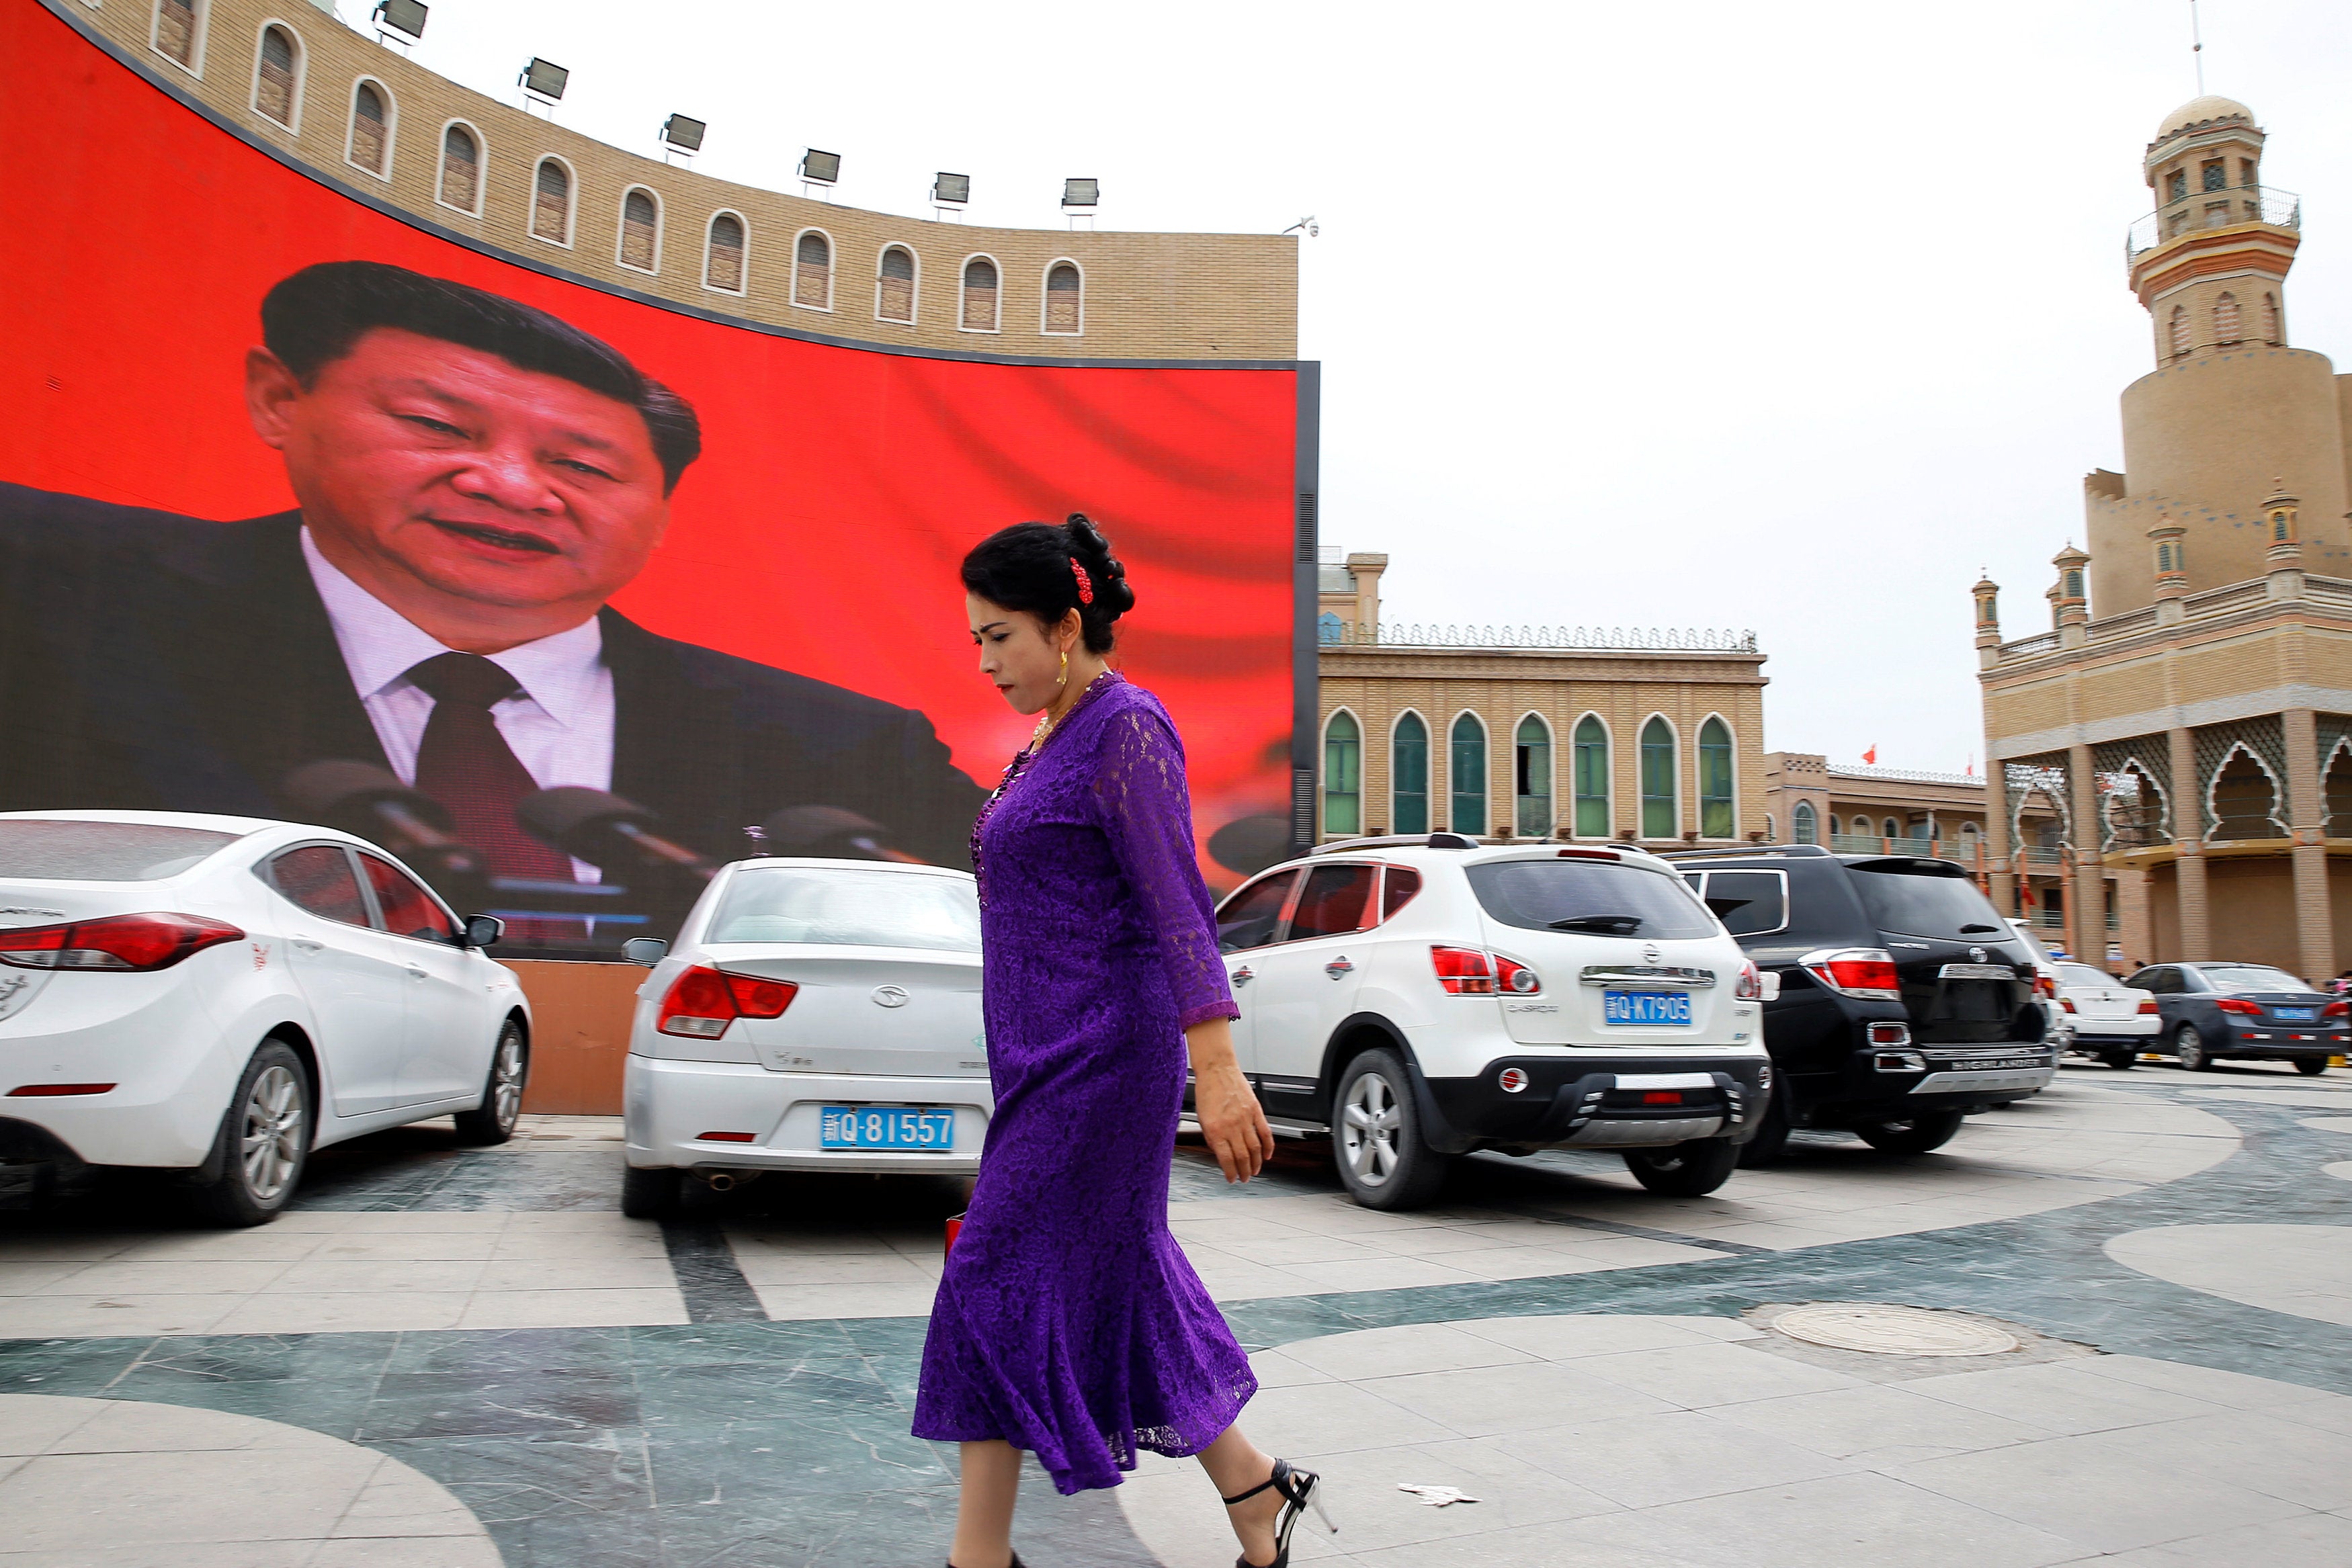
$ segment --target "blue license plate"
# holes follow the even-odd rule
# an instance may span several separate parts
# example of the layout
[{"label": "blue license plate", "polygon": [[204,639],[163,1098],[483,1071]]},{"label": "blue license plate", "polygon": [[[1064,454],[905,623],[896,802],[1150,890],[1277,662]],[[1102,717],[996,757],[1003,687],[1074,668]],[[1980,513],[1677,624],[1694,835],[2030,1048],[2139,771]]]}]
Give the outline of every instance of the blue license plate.
[{"label": "blue license plate", "polygon": [[2316,1009],[2307,1007],[2274,1007],[2270,1009],[2274,1018],[2283,1021],[2308,1022],[2315,1020],[2317,1014]]},{"label": "blue license plate", "polygon": [[1672,992],[1604,990],[1604,1022],[1612,1025],[1688,1025],[1692,1023],[1691,998],[1687,993]]},{"label": "blue license plate", "polygon": [[954,1113],[950,1108],[866,1107],[826,1106],[822,1111],[820,1146],[824,1149],[944,1151],[953,1148]]}]

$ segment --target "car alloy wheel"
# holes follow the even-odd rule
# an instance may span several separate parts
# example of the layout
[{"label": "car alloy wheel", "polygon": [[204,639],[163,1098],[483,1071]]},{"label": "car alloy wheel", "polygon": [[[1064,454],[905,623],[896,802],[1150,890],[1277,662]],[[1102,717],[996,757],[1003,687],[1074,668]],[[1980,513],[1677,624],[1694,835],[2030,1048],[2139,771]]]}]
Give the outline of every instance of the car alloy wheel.
[{"label": "car alloy wheel", "polygon": [[301,1164],[305,1134],[303,1095],[297,1075],[281,1064],[272,1063],[257,1076],[246,1098],[239,1134],[239,1155],[247,1191],[258,1205],[273,1205],[283,1196]]},{"label": "car alloy wheel", "polygon": [[2184,1024],[2179,1027],[2175,1039],[2175,1053],[2179,1066],[2184,1070],[2195,1071],[2209,1071],[2212,1065],[2212,1058],[2203,1046],[2200,1034],[2193,1025]]},{"label": "car alloy wheel", "polygon": [[1358,1183],[1369,1189],[1381,1186],[1392,1176],[1399,1163],[1398,1140],[1402,1120],[1392,1085],[1378,1071],[1366,1071],[1351,1083],[1341,1116],[1340,1137],[1342,1157]]},{"label": "car alloy wheel", "polygon": [[511,1137],[518,1122],[528,1077],[529,1052],[520,1023],[509,1018],[501,1027],[485,1081],[482,1097],[476,1106],[456,1114],[454,1121],[459,1144],[481,1146],[505,1143]]}]

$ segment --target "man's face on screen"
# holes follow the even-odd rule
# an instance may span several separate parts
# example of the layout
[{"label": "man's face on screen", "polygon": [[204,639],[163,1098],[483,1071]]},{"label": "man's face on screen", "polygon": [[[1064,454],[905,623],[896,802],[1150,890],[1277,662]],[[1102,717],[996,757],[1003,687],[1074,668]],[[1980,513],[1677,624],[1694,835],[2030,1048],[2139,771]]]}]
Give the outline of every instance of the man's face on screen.
[{"label": "man's face on screen", "polygon": [[663,476],[643,418],[634,407],[561,378],[523,370],[494,355],[394,329],[369,330],[304,390],[267,350],[256,350],[248,367],[248,397],[258,434],[284,454],[290,483],[322,554],[422,627],[459,646],[444,627],[478,624],[485,642],[523,641],[581,622],[639,572],[668,523]]}]

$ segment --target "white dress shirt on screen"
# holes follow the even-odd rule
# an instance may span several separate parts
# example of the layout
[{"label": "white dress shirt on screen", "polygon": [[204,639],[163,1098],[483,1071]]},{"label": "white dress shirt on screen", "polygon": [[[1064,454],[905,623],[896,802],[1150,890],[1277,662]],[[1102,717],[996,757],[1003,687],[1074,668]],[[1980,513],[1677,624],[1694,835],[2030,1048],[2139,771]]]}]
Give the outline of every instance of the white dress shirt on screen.
[{"label": "white dress shirt on screen", "polygon": [[[541,789],[577,785],[602,790],[611,789],[615,725],[615,697],[612,673],[603,660],[601,626],[593,616],[577,626],[488,657],[517,680],[522,690],[492,707],[493,720],[517,758]],[[435,699],[407,678],[407,672],[426,659],[452,651],[369,593],[322,556],[306,527],[299,538],[308,570],[328,615],[347,670],[394,774],[413,786],[418,752]],[[595,866],[574,860],[574,873],[581,881],[599,881]]]}]

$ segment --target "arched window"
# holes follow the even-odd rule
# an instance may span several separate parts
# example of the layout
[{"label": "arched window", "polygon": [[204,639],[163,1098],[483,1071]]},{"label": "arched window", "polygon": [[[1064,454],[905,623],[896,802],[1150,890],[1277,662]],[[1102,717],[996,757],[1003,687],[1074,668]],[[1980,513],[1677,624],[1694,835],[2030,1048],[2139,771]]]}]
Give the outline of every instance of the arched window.
[{"label": "arched window", "polygon": [[1819,831],[1815,810],[1810,802],[1800,800],[1791,809],[1792,841],[1800,845],[1812,845],[1819,843]]},{"label": "arched window", "polygon": [[1326,837],[1349,836],[1361,832],[1361,728],[1353,716],[1343,710],[1335,713],[1327,724],[1324,736],[1323,806],[1323,832]]},{"label": "arched window", "polygon": [[2330,759],[2323,779],[2323,800],[2326,815],[2323,831],[2327,838],[2352,838],[2352,752],[2339,747]]},{"label": "arched window", "polygon": [[1049,268],[1045,280],[1042,330],[1048,334],[1079,334],[1082,329],[1082,281],[1079,268],[1072,262],[1059,260]]},{"label": "arched window", "polygon": [[289,130],[295,124],[299,46],[289,29],[274,24],[262,28],[252,105],[259,114]]},{"label": "arched window", "polygon": [[655,196],[644,188],[635,188],[625,193],[618,256],[621,265],[649,272],[656,270],[659,241],[659,210]]},{"label": "arched window", "polygon": [[1318,642],[1324,645],[1337,645],[1344,640],[1344,622],[1335,612],[1324,611],[1318,615]]},{"label": "arched window", "polygon": [[1718,718],[1710,716],[1701,727],[1698,742],[1700,810],[1700,831],[1702,838],[1730,839],[1737,836],[1736,824],[1733,747],[1729,728]]},{"label": "arched window", "polygon": [[2210,836],[2216,840],[2267,839],[2290,836],[2278,819],[2279,792],[2270,773],[2242,748],[2236,750],[2215,778],[2210,789],[2210,808],[2215,823]]},{"label": "arched window", "polygon": [[1429,737],[1426,725],[1417,714],[1408,712],[1398,720],[1392,734],[1391,765],[1392,831],[1400,834],[1419,834],[1429,831]]},{"label": "arched window", "polygon": [[388,177],[392,139],[390,100],[384,90],[376,83],[362,79],[354,88],[346,161],[368,173],[380,177]]},{"label": "arched window", "polygon": [[884,247],[879,257],[876,313],[878,319],[912,323],[916,313],[916,264],[912,251],[902,246],[894,245]]},{"label": "arched window", "polygon": [[2192,347],[2189,315],[2184,306],[2175,306],[2169,319],[2169,345],[2171,354],[2176,357],[2186,356]]},{"label": "arched window", "polygon": [[1777,841],[1776,821],[1773,813],[1768,811],[1764,815],[1764,841],[1769,843]]},{"label": "arched window", "polygon": [[962,270],[960,327],[965,330],[993,332],[999,330],[999,276],[995,263],[984,256],[975,256],[967,261]]},{"label": "arched window", "polygon": [[1487,832],[1486,737],[1484,726],[1475,715],[1465,712],[1457,716],[1451,729],[1449,753],[1450,829],[1454,832],[1475,836]]},{"label": "arched window", "polygon": [[1572,734],[1573,830],[1578,837],[1605,838],[1611,835],[1610,809],[1610,750],[1607,728],[1598,716],[1589,714],[1580,719]]},{"label": "arched window", "polygon": [[530,233],[534,238],[562,246],[571,245],[572,181],[567,167],[551,157],[540,161],[534,177],[534,193]]},{"label": "arched window", "polygon": [[454,121],[446,127],[442,141],[442,154],[438,193],[439,203],[477,216],[480,210],[480,141],[468,126]]},{"label": "arched window", "polygon": [[1898,839],[1905,836],[1902,824],[1895,819],[1890,817],[1884,820],[1882,823],[1883,836],[1887,839]]},{"label": "arched window", "polygon": [[2215,342],[2223,345],[2235,345],[2242,340],[2240,308],[2233,293],[2225,292],[2218,297],[2214,308]]},{"label": "arched window", "polygon": [[1515,831],[1518,836],[1545,838],[1554,831],[1551,734],[1542,718],[1531,713],[1521,719],[1517,730],[1514,747]]},{"label": "arched window", "polygon": [[747,244],[744,222],[733,213],[722,212],[714,215],[709,225],[704,281],[707,287],[740,294],[745,288]]},{"label": "arched window", "polygon": [[2262,326],[2263,340],[2268,344],[2276,345],[2282,341],[2279,307],[2274,294],[2267,292],[2263,296],[2262,309]]},{"label": "arched window", "polygon": [[794,248],[793,304],[799,307],[829,310],[832,307],[832,247],[828,237],[819,230],[806,230],[798,236]]},{"label": "arched window", "polygon": [[2083,574],[2079,568],[2068,568],[2063,574],[2063,595],[2069,599],[2083,599],[2084,593]]},{"label": "arched window", "polygon": [[1832,813],[1828,818],[1828,829],[1830,835],[1833,838],[1842,836],[1843,824],[1836,814]]},{"label": "arched window", "polygon": [[176,64],[194,71],[197,70],[203,16],[200,7],[204,0],[159,0],[155,13],[153,47]]},{"label": "arched window", "polygon": [[1640,735],[1641,833],[1644,840],[1665,840],[1678,837],[1679,829],[1675,745],[1673,731],[1661,716],[1648,719]]}]

